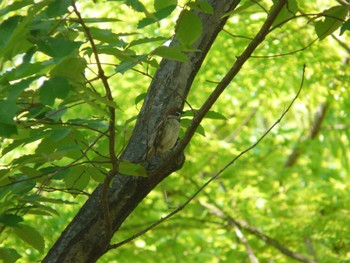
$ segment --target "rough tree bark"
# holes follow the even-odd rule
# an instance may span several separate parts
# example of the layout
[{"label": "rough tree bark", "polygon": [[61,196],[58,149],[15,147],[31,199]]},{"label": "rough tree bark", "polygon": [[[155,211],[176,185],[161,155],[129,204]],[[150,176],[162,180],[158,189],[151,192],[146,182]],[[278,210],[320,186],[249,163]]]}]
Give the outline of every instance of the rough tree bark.
[{"label": "rough tree bark", "polygon": [[[146,151],[148,138],[160,117],[170,106],[178,106],[182,108],[193,81],[207,53],[218,34],[222,29],[227,19],[221,17],[227,12],[234,9],[240,1],[236,0],[207,0],[214,7],[214,15],[204,14],[198,14],[202,22],[203,28],[203,33],[193,47],[201,51],[188,54],[189,62],[183,63],[164,59],[160,64],[160,68],[156,73],[150,86],[147,95],[128,145],[122,155],[122,159],[132,162],[140,162]],[[108,251],[108,245],[111,237],[106,231],[102,202],[102,186],[98,186],[73,220],[66,228],[42,262],[94,262]],[[124,221],[155,186],[174,171],[181,168],[185,157],[181,155],[175,162],[171,161],[166,165],[162,164],[162,170],[147,177],[128,176],[121,174],[116,174],[113,180],[113,184],[109,191],[109,196],[108,200],[112,225],[112,233],[116,232]],[[177,44],[175,39],[171,45]]]}]

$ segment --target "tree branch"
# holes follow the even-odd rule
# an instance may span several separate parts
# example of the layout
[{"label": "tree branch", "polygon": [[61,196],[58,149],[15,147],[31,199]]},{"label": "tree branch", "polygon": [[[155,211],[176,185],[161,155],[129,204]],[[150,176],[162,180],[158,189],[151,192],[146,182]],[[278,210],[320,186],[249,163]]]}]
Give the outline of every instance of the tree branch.
[{"label": "tree branch", "polygon": [[185,134],[173,151],[166,159],[161,166],[157,168],[158,169],[152,173],[155,174],[162,170],[173,160],[175,156],[179,156],[180,152],[182,152],[189,143],[199,125],[209,110],[233,79],[238,73],[244,64],[251,56],[254,51],[265,38],[269,32],[270,28],[287,1],[288,0],[282,0],[277,2],[258,33],[241,55],[237,57],[237,60],[222,80],[204,103],[193,119]]},{"label": "tree branch", "polygon": [[[148,135],[167,108],[176,105],[183,105],[183,98],[186,98],[195,77],[212,44],[226,22],[227,17],[223,18],[224,14],[234,9],[239,4],[238,0],[211,0],[207,2],[213,6],[214,15],[199,13],[198,15],[202,23],[203,32],[192,48],[201,52],[188,53],[189,61],[185,63],[163,59],[158,70],[154,76],[129,142],[121,157],[125,161],[138,162],[143,156],[147,147]],[[105,228],[103,208],[101,206],[101,199],[103,187],[99,185],[93,193],[47,254],[43,262],[94,262],[109,250],[102,241],[111,239]],[[172,172],[182,166],[177,163],[172,162],[154,177],[141,177],[118,174],[114,176],[112,185],[108,192],[108,203],[113,233],[117,231],[126,218],[158,183]],[[175,94],[172,90],[178,91]],[[173,45],[177,42],[173,40]],[[180,98],[177,94],[182,94]]]}]

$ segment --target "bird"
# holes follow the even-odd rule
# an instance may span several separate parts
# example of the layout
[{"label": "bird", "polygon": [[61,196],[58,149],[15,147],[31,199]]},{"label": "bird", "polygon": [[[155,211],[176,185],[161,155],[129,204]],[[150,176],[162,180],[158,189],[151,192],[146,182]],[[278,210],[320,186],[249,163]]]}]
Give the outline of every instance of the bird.
[{"label": "bird", "polygon": [[177,142],[180,129],[180,119],[182,112],[179,108],[175,107],[171,107],[166,113],[150,137],[148,144],[148,151],[146,157],[148,159],[155,155],[162,155],[172,149]]}]

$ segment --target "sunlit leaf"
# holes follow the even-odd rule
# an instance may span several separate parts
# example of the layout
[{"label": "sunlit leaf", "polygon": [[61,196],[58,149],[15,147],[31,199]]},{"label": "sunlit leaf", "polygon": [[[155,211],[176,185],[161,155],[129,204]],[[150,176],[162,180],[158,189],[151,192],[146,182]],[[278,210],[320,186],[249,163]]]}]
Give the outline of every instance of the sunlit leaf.
[{"label": "sunlit leaf", "polygon": [[141,176],[146,177],[147,175],[147,173],[144,167],[138,164],[136,164],[129,162],[124,161],[119,163],[119,169],[120,173],[132,176]]},{"label": "sunlit leaf", "polygon": [[181,14],[176,26],[176,37],[184,46],[189,47],[198,39],[202,32],[202,24],[199,18],[195,13],[185,10],[181,13]]},{"label": "sunlit leaf", "polygon": [[173,47],[162,46],[157,48],[152,52],[153,55],[157,55],[168,59],[175,60],[183,62],[186,62],[188,59],[186,55],[182,52],[184,50],[180,47],[175,46]]},{"label": "sunlit leaf", "polygon": [[315,28],[317,35],[318,36],[320,40],[322,40],[335,31],[343,24],[343,21],[348,13],[348,8],[345,7],[341,5],[337,6],[335,6],[331,8],[324,11],[323,12],[323,13],[325,17],[323,21],[319,21],[315,23]]}]

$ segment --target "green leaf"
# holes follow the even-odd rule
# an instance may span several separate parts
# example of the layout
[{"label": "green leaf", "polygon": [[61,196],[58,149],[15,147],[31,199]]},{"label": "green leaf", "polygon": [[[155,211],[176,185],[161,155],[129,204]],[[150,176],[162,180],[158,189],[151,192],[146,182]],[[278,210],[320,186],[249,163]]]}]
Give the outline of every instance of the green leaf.
[{"label": "green leaf", "polygon": [[27,30],[24,25],[26,24],[25,20],[29,20],[21,16],[14,16],[7,19],[0,24],[0,54],[2,55],[0,58],[5,61],[10,59],[18,54],[23,53],[29,49],[33,46],[26,38]]},{"label": "green leaf", "polygon": [[102,46],[98,48],[98,53],[100,53],[114,56],[121,61],[128,60],[132,59],[132,57],[136,56],[135,52],[130,49],[124,50],[122,51],[112,46]]},{"label": "green leaf", "polygon": [[[204,118],[213,119],[227,120],[227,118],[222,114],[216,111],[209,110],[207,114],[206,114]],[[189,110],[185,111],[182,115],[183,117],[190,116],[194,116],[194,112],[192,110]],[[197,110],[194,111],[197,112]]]},{"label": "green leaf", "polygon": [[166,46],[161,46],[157,48],[152,52],[152,55],[157,55],[161,57],[182,62],[186,62],[188,61],[188,57],[182,52],[183,50],[183,48],[179,46],[174,46],[170,47]]},{"label": "green leaf", "polygon": [[36,41],[37,47],[38,45],[38,50],[54,58],[59,58],[67,56],[78,50],[82,43],[83,42],[77,42],[71,41],[65,38],[59,37],[54,38],[48,37],[46,38],[41,38],[40,40]]},{"label": "green leaf", "polygon": [[160,41],[164,41],[168,39],[167,38],[160,36],[156,37],[148,38],[148,37],[135,40],[131,41],[127,47],[127,48],[131,48],[130,47],[142,44],[156,42]]},{"label": "green leaf", "polygon": [[[272,26],[275,26],[280,24],[292,17],[294,17],[298,10],[297,0],[289,0],[285,6],[282,9],[275,20]],[[271,8],[270,10],[272,10],[277,2],[277,0],[273,0],[274,4]]]},{"label": "green leaf", "polygon": [[142,93],[138,95],[135,99],[135,105],[136,105],[143,100],[145,99],[143,98],[145,98],[147,93]]},{"label": "green leaf", "polygon": [[262,0],[257,0],[251,1],[253,0],[249,0],[242,2],[241,0],[241,3],[244,3],[233,10],[226,13],[223,17],[234,15],[240,13],[245,10],[249,8],[250,6],[255,5],[261,1]]},{"label": "green leaf", "polygon": [[35,229],[29,226],[25,225],[22,225],[19,227],[14,228],[14,230],[15,234],[19,237],[25,242],[37,250],[41,253],[43,253],[45,245],[45,241],[39,232]]},{"label": "green leaf", "polygon": [[70,129],[66,127],[63,127],[59,129],[53,131],[51,135],[50,134],[49,138],[55,141],[59,141],[65,138],[71,133],[71,129]]},{"label": "green leaf", "polygon": [[319,21],[315,23],[315,27],[316,33],[320,40],[322,40],[339,28],[343,23],[343,21],[346,17],[348,13],[348,8],[344,6],[340,5],[339,6],[335,6],[322,12],[326,16],[325,17],[324,21]]},{"label": "green leaf", "polygon": [[49,198],[41,196],[38,196],[40,197],[36,200],[40,202],[41,202],[57,204],[75,204],[77,203],[65,200],[53,198]]},{"label": "green leaf", "polygon": [[14,69],[5,73],[4,72],[3,79],[6,80],[11,81],[20,79],[34,75],[39,76],[46,74],[50,70],[55,66],[55,65],[53,60],[46,60],[48,61],[33,63],[24,63],[20,65]]},{"label": "green leaf", "polygon": [[109,43],[113,44],[113,46],[121,47],[125,47],[127,44],[122,40],[121,40],[119,35],[112,32],[112,30],[108,29],[102,29],[94,27],[91,27],[89,30],[94,39],[98,40],[105,43]]},{"label": "green leaf", "polygon": [[177,6],[177,0],[155,0],[154,3],[154,7],[156,11],[158,11],[170,6]]},{"label": "green leaf", "polygon": [[[22,195],[24,195],[31,191],[35,186],[36,185],[34,181],[24,176],[20,176],[22,177],[16,178],[18,182],[14,181],[13,184],[9,187],[13,194],[21,196]],[[22,180],[24,181],[21,181]]]},{"label": "green leaf", "polygon": [[70,83],[74,86],[79,86],[85,83],[84,75],[83,74],[85,69],[87,65],[87,63],[85,59],[78,57],[73,56],[71,57],[67,57],[65,58],[54,68],[50,71],[51,76],[58,76],[67,77]]},{"label": "green leaf", "polygon": [[35,77],[32,77],[22,80],[21,81],[11,85],[10,88],[10,90],[8,92],[8,98],[6,98],[10,101],[14,101],[17,100],[19,95],[27,88],[29,87],[29,86],[33,81],[38,79],[38,76],[33,76]]},{"label": "green leaf", "polygon": [[145,27],[153,23],[158,22],[163,19],[169,16],[173,11],[176,7],[176,5],[171,5],[173,6],[169,6],[160,10],[155,13],[149,14],[147,14],[147,17],[139,21],[137,28],[140,29]]},{"label": "green leaf", "polygon": [[[192,121],[189,119],[181,119],[181,126],[185,128],[189,127]],[[197,133],[203,136],[204,137],[206,137],[205,132],[205,131],[202,125],[199,125],[196,130],[196,134]]]},{"label": "green leaf", "polygon": [[34,0],[18,0],[16,1],[15,1],[9,5],[8,5],[4,8],[0,10],[0,16],[4,16],[2,15],[7,14],[10,12],[15,11],[21,9],[26,6],[33,4],[34,4]]},{"label": "green leaf", "polygon": [[340,35],[342,35],[346,30],[350,31],[350,19],[348,19],[342,26],[340,31]]},{"label": "green leaf", "polygon": [[16,115],[17,111],[17,105],[14,103],[16,102],[0,100],[0,137],[11,137],[12,135],[17,134],[17,127],[15,124],[14,119]]},{"label": "green leaf", "polygon": [[18,109],[16,104],[15,103],[15,102],[4,100],[0,100],[0,123],[10,124],[14,124],[14,118],[16,115],[17,109]]},{"label": "green leaf", "polygon": [[187,10],[184,10],[181,14],[177,23],[175,31],[176,33],[176,37],[184,46],[189,47],[198,39],[202,32],[202,25],[201,21],[197,15]]},{"label": "green leaf", "polygon": [[0,247],[0,260],[1,258],[3,262],[9,263],[13,263],[17,261],[21,257],[15,249],[9,248]]},{"label": "green leaf", "polygon": [[139,1],[137,0],[126,0],[125,3],[125,4],[129,6],[134,10],[138,12],[145,12],[146,10],[145,6]]},{"label": "green leaf", "polygon": [[0,224],[11,227],[15,227],[19,225],[19,223],[23,221],[23,218],[20,216],[12,214],[1,214],[0,217]]},{"label": "green leaf", "polygon": [[40,101],[44,104],[49,105],[53,105],[55,101],[56,98],[60,98],[62,99],[66,98],[71,88],[70,84],[69,83],[66,78],[58,76],[56,77],[50,78],[50,79],[44,82],[39,91],[40,99]]},{"label": "green leaf", "polygon": [[203,0],[195,1],[197,2],[192,2],[188,3],[188,5],[191,9],[204,13],[210,14],[214,14],[214,10],[213,8],[207,1]]},{"label": "green leaf", "polygon": [[114,18],[110,18],[103,17],[99,18],[84,18],[84,23],[96,23],[113,22],[118,22],[122,21],[122,20]]},{"label": "green leaf", "polygon": [[106,178],[106,175],[102,173],[103,172],[98,169],[92,166],[86,169],[86,173],[96,182],[99,183],[103,183]]},{"label": "green leaf", "polygon": [[48,5],[48,7],[45,12],[46,13],[48,17],[55,17],[60,16],[66,13],[69,6],[70,6],[71,2],[71,0],[52,0]]},{"label": "green leaf", "polygon": [[115,72],[123,74],[127,71],[131,69],[135,66],[140,63],[144,60],[147,59],[148,55],[141,55],[143,56],[138,56],[133,60],[127,61],[123,61],[115,68]]},{"label": "green leaf", "polygon": [[138,176],[147,177],[147,173],[144,167],[138,164],[135,164],[127,161],[123,162],[125,161],[121,162],[120,161],[119,168],[120,173],[131,176]]},{"label": "green leaf", "polygon": [[87,186],[89,182],[90,178],[90,177],[86,171],[86,167],[73,167],[75,168],[71,168],[69,174],[65,179],[64,177],[65,184],[68,189],[73,189],[84,190]]},{"label": "green leaf", "polygon": [[227,118],[225,116],[218,112],[210,110],[205,116],[205,118],[212,119],[227,120]]},{"label": "green leaf", "polygon": [[[16,55],[24,53],[33,47],[32,43],[26,40],[30,29],[30,26],[33,22],[34,18],[41,10],[47,6],[47,1],[43,1],[37,3],[30,8],[29,8],[27,13],[25,17],[20,17],[16,16],[11,18],[0,25],[0,32],[1,38],[6,40],[0,44],[0,54],[4,54],[3,59],[5,61],[11,58]],[[10,31],[10,36],[4,38],[3,32],[4,27],[3,27],[6,22],[8,26],[12,27],[13,30],[5,29]]]},{"label": "green leaf", "polygon": [[18,131],[16,125],[8,124],[4,123],[0,123],[0,137],[10,138],[11,137],[14,135],[16,135]]}]

